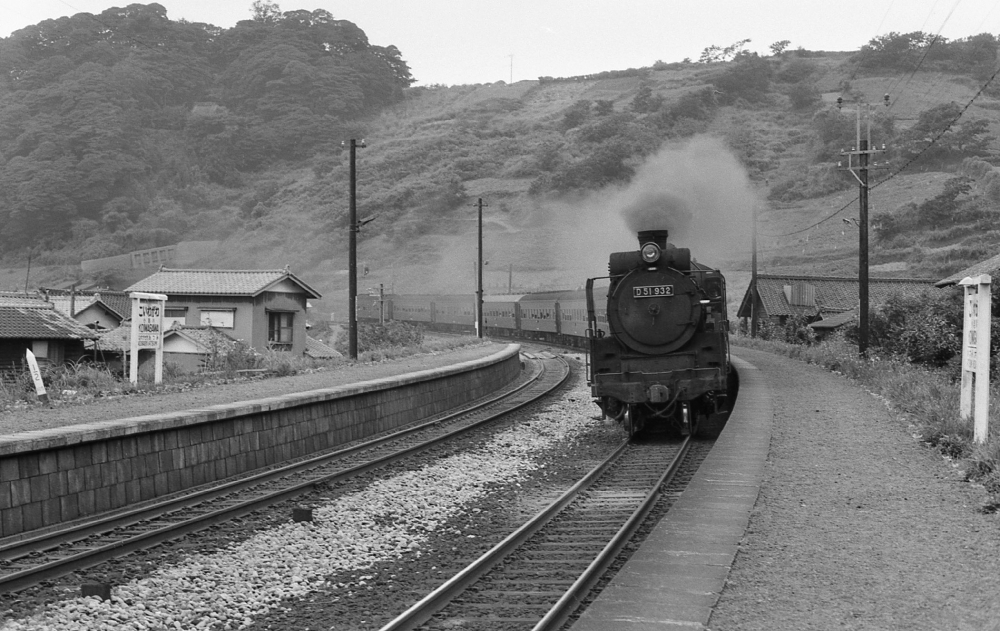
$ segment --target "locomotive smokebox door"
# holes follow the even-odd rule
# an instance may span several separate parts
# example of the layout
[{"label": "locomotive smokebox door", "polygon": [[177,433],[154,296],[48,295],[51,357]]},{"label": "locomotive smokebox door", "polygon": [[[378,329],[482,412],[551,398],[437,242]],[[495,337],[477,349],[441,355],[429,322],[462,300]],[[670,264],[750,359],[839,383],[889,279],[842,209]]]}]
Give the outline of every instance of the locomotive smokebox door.
[{"label": "locomotive smokebox door", "polygon": [[665,403],[670,401],[669,393],[669,388],[663,385],[657,384],[649,386],[648,397],[648,401],[651,403]]},{"label": "locomotive smokebox door", "polygon": [[646,354],[659,354],[671,352],[687,343],[695,335],[703,313],[695,283],[686,274],[667,267],[651,268],[640,267],[626,274],[614,287],[613,294],[609,297],[608,316],[612,330],[623,343],[635,351]]}]

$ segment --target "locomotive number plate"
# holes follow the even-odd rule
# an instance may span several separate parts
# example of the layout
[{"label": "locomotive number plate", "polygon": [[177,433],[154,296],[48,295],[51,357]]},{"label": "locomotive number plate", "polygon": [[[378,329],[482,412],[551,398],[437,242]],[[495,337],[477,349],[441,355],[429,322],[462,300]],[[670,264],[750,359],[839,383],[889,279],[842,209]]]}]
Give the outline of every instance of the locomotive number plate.
[{"label": "locomotive number plate", "polygon": [[674,295],[674,285],[657,285],[655,286],[637,286],[633,287],[633,298],[642,298],[653,297],[670,296]]}]

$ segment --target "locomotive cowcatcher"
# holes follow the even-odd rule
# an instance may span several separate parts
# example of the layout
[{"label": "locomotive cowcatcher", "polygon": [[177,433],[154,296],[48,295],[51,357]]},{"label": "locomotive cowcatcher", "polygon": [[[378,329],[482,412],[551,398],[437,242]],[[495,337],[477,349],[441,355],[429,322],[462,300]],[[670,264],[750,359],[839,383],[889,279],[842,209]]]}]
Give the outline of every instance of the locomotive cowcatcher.
[{"label": "locomotive cowcatcher", "polygon": [[683,434],[717,435],[726,421],[736,389],[736,373],[730,368],[728,326],[724,276],[719,271],[691,261],[690,250],[667,244],[668,230],[639,231],[639,250],[610,254],[607,299],[608,335],[597,326],[593,279],[587,280],[588,334],[590,345],[587,375],[593,396],[605,414],[621,422],[630,435],[642,430]]}]

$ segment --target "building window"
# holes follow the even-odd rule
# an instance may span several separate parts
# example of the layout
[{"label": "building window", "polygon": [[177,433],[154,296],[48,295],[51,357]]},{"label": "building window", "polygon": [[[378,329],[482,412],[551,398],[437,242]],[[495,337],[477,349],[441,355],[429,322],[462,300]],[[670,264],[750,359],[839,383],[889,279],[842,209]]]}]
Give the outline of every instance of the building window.
[{"label": "building window", "polygon": [[290,349],[292,344],[293,324],[294,313],[290,312],[268,312],[268,342],[271,347],[279,348]]},{"label": "building window", "polygon": [[203,326],[210,326],[218,328],[234,328],[234,309],[216,310],[209,310],[203,309],[200,313],[200,324]]},{"label": "building window", "polygon": [[163,325],[165,331],[170,328],[176,323],[182,325],[186,324],[187,307],[165,307],[164,312]]}]

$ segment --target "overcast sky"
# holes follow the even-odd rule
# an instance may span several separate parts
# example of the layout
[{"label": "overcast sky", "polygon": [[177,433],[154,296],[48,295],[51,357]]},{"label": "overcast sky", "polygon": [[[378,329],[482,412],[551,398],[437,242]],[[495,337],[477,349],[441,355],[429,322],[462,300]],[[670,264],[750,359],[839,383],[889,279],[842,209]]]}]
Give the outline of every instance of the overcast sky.
[{"label": "overcast sky", "polygon": [[[772,43],[790,39],[790,48],[835,51],[853,51],[877,36],[893,32],[924,31],[955,39],[986,32],[1000,34],[1000,0],[395,0],[279,0],[282,11],[323,8],[337,18],[350,20],[364,30],[373,45],[397,45],[419,85],[436,84],[448,85],[532,79],[542,76],[569,76],[652,65],[656,61],[697,60],[702,50],[711,45],[725,46],[750,38],[749,50],[767,54]],[[0,37],[43,20],[83,13],[98,14],[108,8],[130,4],[111,0],[0,0]],[[171,20],[183,19],[227,27],[250,17],[251,0],[160,0]]]}]

